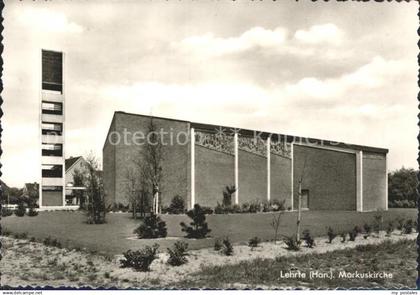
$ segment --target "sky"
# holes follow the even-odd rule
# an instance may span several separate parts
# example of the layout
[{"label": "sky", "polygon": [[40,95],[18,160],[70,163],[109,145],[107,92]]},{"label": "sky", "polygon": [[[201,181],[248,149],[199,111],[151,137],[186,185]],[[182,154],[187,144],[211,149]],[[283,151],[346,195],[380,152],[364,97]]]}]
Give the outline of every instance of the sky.
[{"label": "sky", "polygon": [[101,159],[103,145],[114,111],[148,114],[205,123],[216,124],[388,148],[388,168],[392,170],[402,167],[417,168],[417,33],[418,22],[416,1],[399,3],[353,2],[267,1],[56,1],[7,1],[4,9],[3,96],[2,180],[11,186],[22,187],[25,182],[40,181],[39,96],[40,48],[65,52],[66,157],[93,153]]}]

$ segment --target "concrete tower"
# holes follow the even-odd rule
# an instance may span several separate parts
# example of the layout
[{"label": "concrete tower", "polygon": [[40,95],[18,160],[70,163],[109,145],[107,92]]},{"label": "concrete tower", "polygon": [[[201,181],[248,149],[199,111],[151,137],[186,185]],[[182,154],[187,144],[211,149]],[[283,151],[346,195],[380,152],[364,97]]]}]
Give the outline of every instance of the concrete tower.
[{"label": "concrete tower", "polygon": [[41,71],[40,112],[41,156],[41,177],[39,197],[39,204],[40,208],[61,208],[66,205],[65,194],[65,160],[64,156],[65,136],[65,106],[64,83],[63,69],[64,61],[64,54],[61,52],[46,50],[41,50]]}]

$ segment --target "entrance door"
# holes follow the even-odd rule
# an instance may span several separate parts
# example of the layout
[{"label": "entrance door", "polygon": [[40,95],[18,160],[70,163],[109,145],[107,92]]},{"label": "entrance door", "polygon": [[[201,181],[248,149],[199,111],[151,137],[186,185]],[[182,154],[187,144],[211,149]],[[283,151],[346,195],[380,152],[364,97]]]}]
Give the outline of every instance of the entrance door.
[{"label": "entrance door", "polygon": [[301,194],[302,192],[301,201],[301,208],[304,209],[309,209],[309,190],[307,189],[302,189]]}]

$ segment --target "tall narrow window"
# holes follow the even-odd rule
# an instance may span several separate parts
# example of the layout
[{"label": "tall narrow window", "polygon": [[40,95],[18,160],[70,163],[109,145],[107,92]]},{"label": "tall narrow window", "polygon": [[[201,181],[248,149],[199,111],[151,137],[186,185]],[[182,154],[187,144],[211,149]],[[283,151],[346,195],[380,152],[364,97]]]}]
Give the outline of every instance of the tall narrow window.
[{"label": "tall narrow window", "polygon": [[57,52],[45,50],[42,50],[42,89],[44,90],[57,91],[62,93],[63,87],[63,71],[62,67],[63,63],[63,56],[61,52]]}]

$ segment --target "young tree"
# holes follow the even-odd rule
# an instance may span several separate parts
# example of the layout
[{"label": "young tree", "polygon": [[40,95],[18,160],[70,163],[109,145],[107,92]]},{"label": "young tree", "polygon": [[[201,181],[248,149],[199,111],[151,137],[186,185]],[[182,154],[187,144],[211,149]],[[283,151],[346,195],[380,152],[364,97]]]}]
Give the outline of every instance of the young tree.
[{"label": "young tree", "polygon": [[297,222],[296,239],[299,243],[300,239],[301,223],[301,212],[302,194],[302,182],[303,182],[306,165],[307,159],[306,155],[305,155],[303,167],[301,175],[299,179],[298,196],[298,213]]},{"label": "young tree", "polygon": [[[86,175],[86,171],[78,170],[80,169],[75,169],[75,171],[73,173],[73,186],[76,187],[83,187],[85,182]],[[76,203],[78,203],[80,207],[80,208],[84,208],[85,203],[85,199],[84,192],[85,191],[77,189],[73,191],[73,193],[76,198]]]},{"label": "young tree", "polygon": [[106,214],[105,205],[105,198],[104,194],[102,178],[98,174],[99,167],[99,163],[96,157],[92,153],[86,158],[87,166],[87,172],[85,181],[85,185],[88,197],[88,223],[92,223],[97,224],[105,223],[105,212]]},{"label": "young tree", "polygon": [[273,216],[273,219],[270,225],[271,225],[274,230],[274,243],[276,244],[278,237],[278,232],[281,222],[281,218],[284,212],[285,211],[280,211],[278,214]]},{"label": "young tree", "polygon": [[162,187],[161,188],[163,173],[162,164],[164,156],[163,155],[163,149],[162,140],[152,117],[149,122],[145,145],[142,146],[140,158],[137,162],[139,168],[141,182],[140,186],[144,194],[151,193],[153,196],[153,203],[152,207],[155,214],[159,213],[160,202],[159,197]]}]

